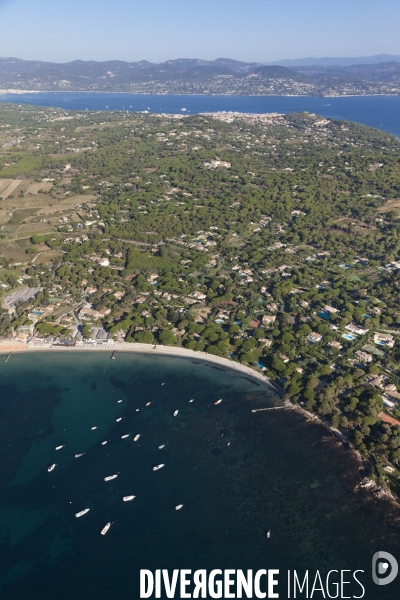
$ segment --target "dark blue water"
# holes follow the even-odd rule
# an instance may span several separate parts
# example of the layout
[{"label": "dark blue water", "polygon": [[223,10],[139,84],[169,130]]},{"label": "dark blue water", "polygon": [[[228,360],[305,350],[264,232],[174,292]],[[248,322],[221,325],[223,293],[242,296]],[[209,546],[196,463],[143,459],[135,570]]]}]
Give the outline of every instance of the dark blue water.
[{"label": "dark blue water", "polygon": [[[272,406],[277,402],[268,388],[238,373],[194,360],[119,353],[114,362],[106,352],[14,354],[8,363],[0,362],[0,598],[7,600],[102,600],[139,598],[139,569],[277,568],[298,570],[363,569],[368,600],[398,598],[399,585],[377,588],[370,582],[371,558],[376,551],[384,550],[400,557],[399,526],[391,504],[371,498],[364,492],[353,494],[358,471],[357,462],[321,427],[310,423],[293,411],[280,410],[252,413],[250,409]],[[89,507],[89,514],[77,519],[74,513]],[[281,576],[280,597],[285,598],[285,579]],[[107,522],[113,523],[105,536],[99,534]],[[122,502],[123,495],[135,495],[133,502]],[[164,462],[165,467],[154,473],[152,466]],[[105,482],[103,477],[119,474],[113,481]],[[223,403],[214,407],[213,400],[223,397]],[[46,469],[54,462],[57,466],[51,474]],[[175,511],[176,504],[184,504],[183,510]],[[140,432],[141,438],[135,443],[132,438]],[[66,445],[57,452],[55,446]]]},{"label": "dark blue water", "polygon": [[[86,110],[119,110],[159,112],[172,114],[177,113],[185,114],[205,112],[228,111],[235,111],[247,113],[257,113],[276,112],[286,114],[299,111],[307,111],[331,118],[349,120],[380,129],[400,137],[400,96],[361,96],[334,98],[269,96],[216,96],[194,95],[156,95],[112,93],[82,93],[49,92],[34,94],[9,94],[0,96],[1,101],[47,106],[54,106],[65,109]],[[182,112],[183,107],[187,111]]]}]

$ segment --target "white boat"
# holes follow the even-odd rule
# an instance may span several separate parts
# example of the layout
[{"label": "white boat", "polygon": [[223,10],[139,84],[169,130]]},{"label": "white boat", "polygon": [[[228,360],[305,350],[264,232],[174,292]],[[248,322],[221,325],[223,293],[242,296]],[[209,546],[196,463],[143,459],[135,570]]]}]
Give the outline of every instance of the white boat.
[{"label": "white boat", "polygon": [[121,399],[122,400],[118,400],[118,403],[122,403],[123,400]]},{"label": "white boat", "polygon": [[194,400],[194,399],[192,399],[188,401],[190,402],[188,403],[192,403]]},{"label": "white boat", "polygon": [[106,482],[114,479],[118,477],[118,474],[113,474],[115,475],[105,477],[104,480],[105,482],[106,480]]},{"label": "white boat", "polygon": [[181,108],[181,111],[185,112],[188,110],[185,108]]},{"label": "white boat", "polygon": [[141,409],[136,409],[136,412],[139,412],[140,410]]},{"label": "white boat", "polygon": [[173,414],[174,418],[175,417],[178,415],[179,411],[180,410],[175,410]]},{"label": "white boat", "polygon": [[165,448],[165,444],[161,444],[163,445],[158,446],[159,451],[160,450],[164,448]]},{"label": "white boat", "polygon": [[166,465],[164,464],[160,464],[158,465],[153,467],[153,471],[156,471],[164,467]]},{"label": "white boat", "polygon": [[137,497],[133,495],[129,495],[131,496],[124,496],[123,499],[124,502],[132,501],[132,500]]},{"label": "white boat", "polygon": [[102,445],[106,445],[108,442],[109,441],[104,441],[100,444]]},{"label": "white boat", "polygon": [[85,509],[75,514],[75,517],[79,518],[80,517],[88,513],[91,510],[88,508]]},{"label": "white boat", "polygon": [[55,450],[57,450],[57,451],[65,447],[65,445],[61,445],[56,447],[55,446]]},{"label": "white boat", "polygon": [[122,436],[121,435],[121,439],[123,439],[128,438],[130,434],[126,434]]},{"label": "white boat", "polygon": [[52,464],[52,465],[48,467],[48,472],[50,472],[54,470],[57,465],[58,464]]},{"label": "white boat", "polygon": [[182,504],[178,504],[180,505],[175,506],[175,510],[180,510],[184,505]]},{"label": "white boat", "polygon": [[141,435],[142,434],[138,434],[134,437],[133,441],[135,442],[138,441]]},{"label": "white boat", "polygon": [[82,453],[78,454],[75,454],[75,458],[78,458],[84,455],[86,453]]},{"label": "white boat", "polygon": [[107,523],[105,527],[101,530],[101,534],[104,535],[107,533],[111,526],[111,522],[110,522],[108,523]]},{"label": "white boat", "polygon": [[146,407],[151,405],[152,403],[152,401],[149,402],[145,404],[147,405],[145,405]]},{"label": "white boat", "polygon": [[222,399],[217,399],[219,400],[214,401],[214,405],[219,405],[222,401]]},{"label": "white boat", "polygon": [[99,427],[96,426],[94,427],[92,427],[91,430],[95,430]]},{"label": "white boat", "polygon": [[117,418],[116,421],[116,422],[120,422],[122,420],[122,416],[121,418]]}]

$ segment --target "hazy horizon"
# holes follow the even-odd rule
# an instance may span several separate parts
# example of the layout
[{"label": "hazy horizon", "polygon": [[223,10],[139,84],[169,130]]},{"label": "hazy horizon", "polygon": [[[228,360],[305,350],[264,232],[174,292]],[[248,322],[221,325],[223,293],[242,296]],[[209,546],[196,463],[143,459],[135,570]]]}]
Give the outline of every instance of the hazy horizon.
[{"label": "hazy horizon", "polygon": [[366,0],[361,7],[339,0],[333,5],[322,6],[317,0],[305,0],[301,3],[289,0],[279,4],[266,0],[248,0],[245,4],[239,0],[221,0],[217,3],[205,0],[199,5],[176,0],[171,0],[168,4],[159,0],[154,0],[151,6],[126,0],[115,0],[112,7],[103,0],[70,1],[67,5],[44,0],[32,3],[27,0],[0,0],[0,22],[3,26],[0,42],[0,56],[60,63],[82,60],[106,61],[117,60],[132,62],[143,60],[159,63],[176,58],[196,58],[211,60],[221,57],[248,62],[270,63],[307,57],[358,57],[382,54],[400,55],[397,26],[400,19],[400,4],[394,0],[384,0],[378,5],[370,0]]}]

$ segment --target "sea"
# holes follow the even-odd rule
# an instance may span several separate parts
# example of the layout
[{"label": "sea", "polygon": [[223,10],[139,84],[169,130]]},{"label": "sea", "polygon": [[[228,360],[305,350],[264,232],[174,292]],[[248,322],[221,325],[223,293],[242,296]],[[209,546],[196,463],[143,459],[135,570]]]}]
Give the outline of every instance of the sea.
[{"label": "sea", "polygon": [[[139,570],[174,569],[243,569],[279,569],[278,597],[287,598],[287,570],[296,570],[300,578],[308,570],[311,581],[318,569],[324,582],[327,572],[345,570],[345,597],[356,596],[374,600],[398,598],[400,590],[399,579],[385,587],[372,584],[371,561],[375,551],[385,551],[400,559],[399,510],[391,501],[374,498],[364,490],[354,493],[360,467],[348,449],[336,441],[327,429],[293,410],[278,409],[255,412],[251,410],[282,406],[282,400],[263,382],[230,368],[193,358],[157,356],[156,351],[143,354],[118,352],[114,361],[108,351],[66,351],[14,353],[7,363],[3,354],[0,363],[0,598],[7,600],[82,600],[139,599]],[[367,593],[353,581],[351,572],[356,571]],[[87,508],[91,511],[78,519],[75,514]],[[112,524],[105,536],[100,533],[108,522]],[[128,503],[122,500],[128,494],[136,497]],[[116,473],[117,477],[107,482],[103,479]],[[312,598],[327,597],[316,591]],[[155,472],[154,465],[165,465]],[[330,579],[337,582],[337,572]]]},{"label": "sea", "polygon": [[290,96],[246,96],[228,95],[224,96],[192,95],[169,95],[83,92],[45,92],[43,93],[10,94],[0,95],[0,101],[45,106],[53,106],[69,110],[90,110],[101,111],[112,110],[175,114],[194,114],[207,112],[234,111],[245,113],[260,113],[275,112],[283,114],[301,111],[315,113],[326,118],[342,119],[356,122],[383,130],[400,138],[400,96],[364,96],[326,97]]}]

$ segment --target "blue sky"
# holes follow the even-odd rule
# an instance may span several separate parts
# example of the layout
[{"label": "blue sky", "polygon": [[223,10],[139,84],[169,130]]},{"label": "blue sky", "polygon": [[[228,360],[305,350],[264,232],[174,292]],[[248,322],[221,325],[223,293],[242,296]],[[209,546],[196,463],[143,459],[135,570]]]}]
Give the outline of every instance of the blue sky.
[{"label": "blue sky", "polygon": [[400,54],[400,2],[396,0],[339,0],[330,3],[325,0],[203,0],[149,0],[140,2],[136,0],[71,0],[64,2],[57,0],[0,0],[0,56],[6,56],[62,62],[78,59],[104,60],[117,59],[131,61],[146,59],[155,62],[184,57],[212,59],[226,57],[249,61],[267,62],[280,59],[314,56],[359,56],[385,53]]}]

